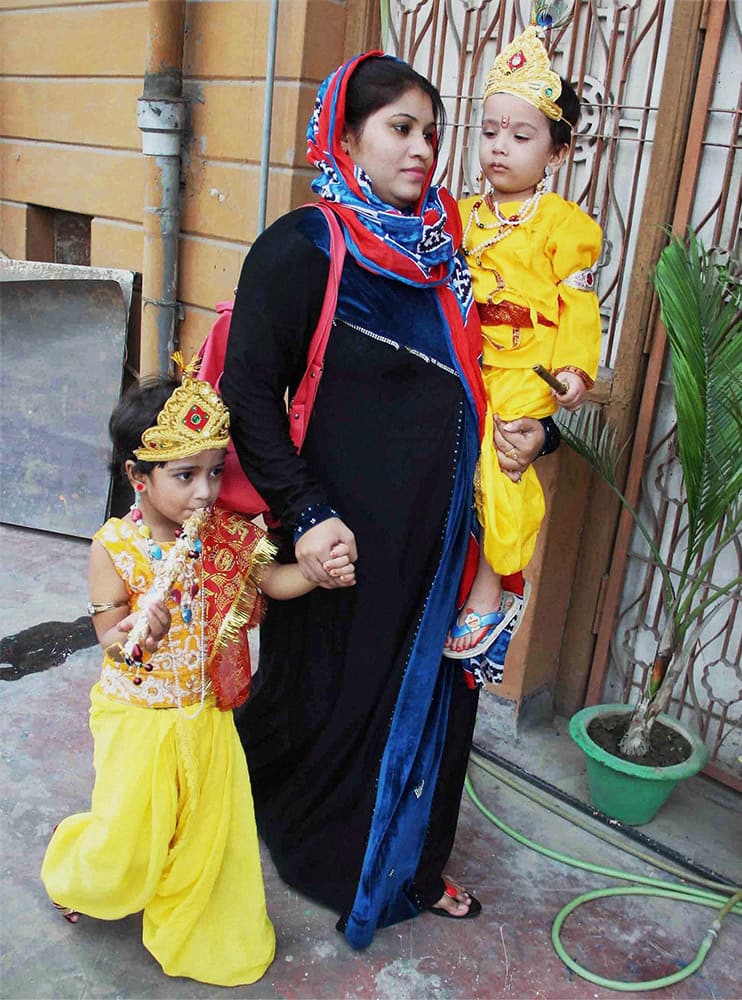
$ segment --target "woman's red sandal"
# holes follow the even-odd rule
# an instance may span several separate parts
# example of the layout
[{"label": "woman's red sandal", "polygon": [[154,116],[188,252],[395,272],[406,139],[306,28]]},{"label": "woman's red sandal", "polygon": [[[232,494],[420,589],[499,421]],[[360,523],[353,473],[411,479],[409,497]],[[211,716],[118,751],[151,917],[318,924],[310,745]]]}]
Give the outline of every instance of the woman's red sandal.
[{"label": "woman's red sandal", "polygon": [[[482,908],[480,901],[464,889],[467,899],[459,900],[460,903],[466,903],[468,898],[469,908],[465,914],[455,914],[444,908],[439,906],[429,906],[428,911],[434,915],[458,920],[462,920],[474,918],[480,915]],[[445,881],[445,894],[457,900],[459,891],[452,883]]]}]

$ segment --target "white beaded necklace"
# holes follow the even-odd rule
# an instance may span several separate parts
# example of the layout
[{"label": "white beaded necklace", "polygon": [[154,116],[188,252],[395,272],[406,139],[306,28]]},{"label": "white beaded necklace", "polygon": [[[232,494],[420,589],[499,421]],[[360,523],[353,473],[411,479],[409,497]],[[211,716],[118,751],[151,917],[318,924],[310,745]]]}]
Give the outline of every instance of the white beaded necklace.
[{"label": "white beaded necklace", "polygon": [[[503,240],[522,224],[530,220],[535,214],[544,191],[544,182],[540,181],[531,197],[524,201],[517,212],[507,217],[502,214],[499,205],[490,192],[483,198],[477,199],[472,206],[463,235],[462,247],[466,257],[473,256],[478,267],[482,267],[482,255],[485,250]],[[495,231],[492,235],[476,246],[469,242],[469,236],[473,227],[481,231]],[[488,223],[481,220],[478,211],[484,202],[495,217],[495,223]]]}]

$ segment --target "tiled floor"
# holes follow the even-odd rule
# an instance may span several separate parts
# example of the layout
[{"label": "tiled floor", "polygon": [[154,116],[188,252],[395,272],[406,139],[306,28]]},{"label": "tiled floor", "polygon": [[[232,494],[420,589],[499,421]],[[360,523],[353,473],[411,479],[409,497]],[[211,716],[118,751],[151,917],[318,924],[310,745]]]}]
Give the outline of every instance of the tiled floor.
[{"label": "tiled floor", "polygon": [[[573,975],[557,956],[551,942],[551,925],[560,908],[581,892],[619,882],[541,856],[498,829],[465,797],[451,871],[479,896],[485,910],[478,920],[458,922],[429,915],[379,932],[369,950],[354,953],[334,929],[334,916],[288,890],[265,859],[267,897],[279,940],[276,960],[259,984],[230,991],[165,976],[141,945],[139,916],[108,924],[85,919],[73,928],[52,912],[37,876],[45,844],[59,815],[87,807],[92,773],[86,718],[88,691],[99,669],[95,647],[57,655],[57,666],[38,661],[39,670],[2,684],[2,947],[1,998],[197,998],[228,994],[249,998],[375,998],[393,1000],[420,998],[597,998],[619,995]],[[655,978],[678,970],[692,958],[713,916],[712,911],[665,900],[620,897],[591,903],[568,918],[562,939],[577,961],[608,978],[632,980]],[[86,543],[2,526],[0,533],[4,578],[0,599],[3,637],[46,621],[71,622],[84,614]],[[644,833],[738,882],[742,881],[742,805],[740,797],[703,777],[682,785]],[[664,877],[647,864],[601,842],[507,787],[502,778],[472,766],[472,784],[486,807],[511,828],[559,852],[625,871]],[[487,748],[582,799],[587,795],[581,758],[566,732],[566,721],[558,719],[509,743],[486,736]],[[742,918],[729,917],[703,968],[681,984],[654,992],[658,998],[742,998]]]}]

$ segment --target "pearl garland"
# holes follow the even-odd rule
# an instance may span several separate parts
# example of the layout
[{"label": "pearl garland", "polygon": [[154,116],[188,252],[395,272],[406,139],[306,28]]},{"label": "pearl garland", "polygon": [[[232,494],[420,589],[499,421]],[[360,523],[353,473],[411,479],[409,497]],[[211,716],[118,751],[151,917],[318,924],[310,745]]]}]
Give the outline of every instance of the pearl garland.
[{"label": "pearl garland", "polygon": [[[494,200],[491,190],[484,198],[478,199],[473,203],[463,236],[462,247],[466,256],[473,256],[478,267],[482,267],[482,256],[485,250],[503,240],[522,224],[530,220],[535,214],[544,191],[544,182],[540,181],[531,197],[523,202],[519,211],[507,217],[502,214],[498,202]],[[473,227],[479,230],[494,231],[494,234],[475,247],[469,240],[470,233]],[[495,217],[495,223],[485,223],[480,219],[479,210],[484,202]]]}]

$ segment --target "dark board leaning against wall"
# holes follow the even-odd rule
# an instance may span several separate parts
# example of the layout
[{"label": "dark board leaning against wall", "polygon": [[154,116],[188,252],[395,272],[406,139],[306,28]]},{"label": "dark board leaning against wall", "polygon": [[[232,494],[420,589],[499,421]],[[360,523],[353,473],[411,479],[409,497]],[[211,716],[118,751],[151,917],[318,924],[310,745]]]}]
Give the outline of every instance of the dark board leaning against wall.
[{"label": "dark board leaning against wall", "polygon": [[0,442],[0,521],[78,537],[91,537],[108,515],[111,488],[108,466],[112,452],[107,430],[109,415],[120,394],[133,273],[12,261],[0,262]]}]

